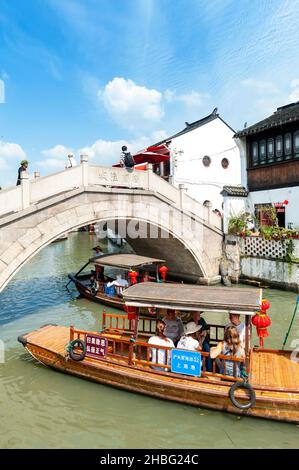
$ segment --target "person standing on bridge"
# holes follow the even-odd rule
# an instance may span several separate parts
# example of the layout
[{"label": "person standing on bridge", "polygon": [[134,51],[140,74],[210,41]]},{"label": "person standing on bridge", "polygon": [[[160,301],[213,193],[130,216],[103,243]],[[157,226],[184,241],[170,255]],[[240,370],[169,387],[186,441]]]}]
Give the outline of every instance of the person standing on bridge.
[{"label": "person standing on bridge", "polygon": [[122,150],[120,159],[120,163],[121,167],[129,168],[133,168],[135,164],[134,158],[133,157],[129,151],[128,151],[126,146],[124,145],[121,150]]},{"label": "person standing on bridge", "polygon": [[68,159],[67,164],[65,168],[67,169],[68,168],[76,167],[77,165],[77,163],[75,159],[73,154],[69,153],[71,154],[68,154]]},{"label": "person standing on bridge", "polygon": [[20,163],[21,166],[19,167],[18,172],[18,176],[16,185],[20,185],[21,183],[21,172],[23,171],[27,171],[28,165],[29,164],[27,160],[22,160]]}]

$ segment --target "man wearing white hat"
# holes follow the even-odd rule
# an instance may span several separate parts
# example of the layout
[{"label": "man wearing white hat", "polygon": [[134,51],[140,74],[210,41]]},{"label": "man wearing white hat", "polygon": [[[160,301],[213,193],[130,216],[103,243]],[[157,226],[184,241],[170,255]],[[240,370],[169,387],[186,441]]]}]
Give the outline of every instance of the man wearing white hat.
[{"label": "man wearing white hat", "polygon": [[180,339],[177,345],[178,350],[179,349],[185,349],[193,351],[201,351],[202,349],[202,341],[198,341],[196,338],[196,333],[203,327],[200,325],[196,325],[196,323],[194,322],[189,322],[186,327],[185,332],[185,333]]},{"label": "man wearing white hat", "polygon": [[68,169],[66,168],[71,168],[77,166],[77,163],[75,159],[73,154],[69,153],[71,154],[68,154],[68,160],[65,168]]}]

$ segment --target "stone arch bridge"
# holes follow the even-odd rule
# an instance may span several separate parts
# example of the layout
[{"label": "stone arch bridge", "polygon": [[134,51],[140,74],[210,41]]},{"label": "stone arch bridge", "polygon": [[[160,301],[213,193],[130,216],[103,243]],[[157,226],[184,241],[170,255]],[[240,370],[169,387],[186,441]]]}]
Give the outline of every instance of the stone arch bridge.
[{"label": "stone arch bridge", "polygon": [[121,168],[102,167],[89,165],[87,156],[81,155],[81,165],[55,174],[30,180],[28,173],[22,172],[22,185],[0,191],[0,292],[21,267],[44,247],[64,233],[81,226],[98,222],[116,223],[116,229],[130,244],[136,253],[165,259],[169,268],[169,272],[199,283],[213,283],[219,281],[219,263],[222,256],[222,240],[221,219],[209,209],[188,196],[183,187],[176,188],[152,172],[150,167],[145,171],[130,170]]}]

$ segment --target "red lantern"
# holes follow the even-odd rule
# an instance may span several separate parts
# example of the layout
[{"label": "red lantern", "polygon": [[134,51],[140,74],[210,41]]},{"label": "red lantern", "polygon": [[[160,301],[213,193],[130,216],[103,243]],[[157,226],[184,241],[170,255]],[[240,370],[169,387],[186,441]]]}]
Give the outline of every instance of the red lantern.
[{"label": "red lantern", "polygon": [[284,205],[288,205],[289,201],[288,200],[284,200],[283,203]]},{"label": "red lantern", "polygon": [[261,310],[264,311],[268,310],[270,307],[270,302],[266,299],[262,299]]},{"label": "red lantern", "polygon": [[166,278],[166,275],[168,270],[167,266],[161,266],[159,269],[159,274],[160,272],[163,281],[165,282]]},{"label": "red lantern", "polygon": [[259,336],[260,346],[261,348],[264,347],[264,337],[268,337],[269,335],[267,328],[271,325],[271,321],[268,315],[267,316],[267,311],[270,307],[270,304],[268,300],[264,299],[263,298],[261,308],[262,310],[254,315],[252,319],[252,323],[255,327],[256,325],[257,332],[258,338]]},{"label": "red lantern", "polygon": [[130,279],[130,284],[133,285],[137,282],[137,280],[138,272],[131,270],[133,271],[129,271],[128,275]]},{"label": "red lantern", "polygon": [[127,313],[127,316],[129,320],[134,320],[136,318],[137,308],[133,306],[129,306],[125,305],[124,308]]}]

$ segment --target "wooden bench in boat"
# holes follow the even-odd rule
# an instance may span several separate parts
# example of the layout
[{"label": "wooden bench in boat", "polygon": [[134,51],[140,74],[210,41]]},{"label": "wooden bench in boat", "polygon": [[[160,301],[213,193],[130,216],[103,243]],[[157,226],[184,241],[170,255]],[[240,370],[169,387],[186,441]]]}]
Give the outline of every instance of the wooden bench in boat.
[{"label": "wooden bench in boat", "polygon": [[[166,372],[170,373],[170,366],[167,360],[167,351],[170,355],[171,347],[161,346],[156,346],[152,344],[148,344],[147,339],[148,333],[139,332],[140,339],[132,341],[132,331],[125,326],[127,318],[123,315],[111,314],[105,314],[105,320],[103,316],[103,323],[108,322],[109,327],[100,333],[106,337],[108,342],[107,352],[107,356],[110,360],[123,363],[140,368],[152,369],[155,367],[163,368]],[[206,361],[210,354],[202,351],[201,350],[202,362],[202,377],[207,377],[217,379],[215,380],[224,379],[230,381],[244,380],[237,376],[237,364],[244,365],[246,359],[232,356],[227,356],[219,355],[218,359],[223,361],[224,373],[220,374],[217,370],[216,361],[213,361],[213,368],[212,372],[206,372]],[[165,350],[165,364],[155,363],[151,360],[152,350]],[[71,326],[70,331],[70,341],[77,339],[84,339],[86,331],[75,329]],[[233,376],[225,374],[227,362],[233,362]],[[120,328],[118,329],[110,327],[113,323],[113,320],[117,321]],[[148,321],[148,318],[144,318],[145,322]]]}]

